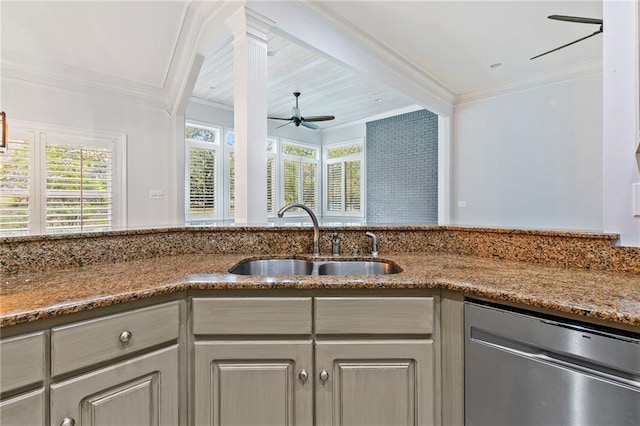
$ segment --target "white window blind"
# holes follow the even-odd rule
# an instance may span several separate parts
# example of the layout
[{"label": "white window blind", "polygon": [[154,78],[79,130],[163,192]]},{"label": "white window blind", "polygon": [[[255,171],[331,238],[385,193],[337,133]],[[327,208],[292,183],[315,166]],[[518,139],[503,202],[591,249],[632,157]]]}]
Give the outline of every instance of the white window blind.
[{"label": "white window blind", "polygon": [[327,164],[326,171],[327,174],[326,179],[327,183],[326,187],[327,195],[327,211],[332,212],[341,212],[343,209],[343,168],[341,163],[333,163]]},{"label": "white window blind", "polygon": [[193,218],[199,217],[208,217],[215,216],[217,212],[217,151],[210,149],[193,147],[189,149],[189,168],[190,172],[189,181],[189,216]]},{"label": "white window blind", "polygon": [[47,142],[45,150],[46,176],[46,229],[48,233],[107,230],[111,229],[112,205],[112,197],[113,153],[111,149],[83,146],[63,145]]},{"label": "white window blind", "polygon": [[364,212],[362,208],[363,202],[363,181],[362,177],[363,151],[363,142],[360,140],[326,146],[324,150],[325,190],[325,214],[332,215],[362,216]]},{"label": "white window blind", "polygon": [[9,139],[9,148],[6,153],[0,155],[0,236],[12,236],[27,235],[29,231],[31,192],[31,150],[34,138]]},{"label": "white window blind", "polygon": [[222,218],[221,188],[221,150],[220,139],[221,129],[192,123],[186,123],[185,128],[186,169],[185,190],[185,196],[186,221],[197,221],[217,219]]},{"label": "white window blind", "polygon": [[284,141],[282,147],[283,182],[282,186],[283,190],[283,202],[286,204],[297,202],[305,204],[313,210],[317,211],[319,207],[319,149],[312,146]]}]

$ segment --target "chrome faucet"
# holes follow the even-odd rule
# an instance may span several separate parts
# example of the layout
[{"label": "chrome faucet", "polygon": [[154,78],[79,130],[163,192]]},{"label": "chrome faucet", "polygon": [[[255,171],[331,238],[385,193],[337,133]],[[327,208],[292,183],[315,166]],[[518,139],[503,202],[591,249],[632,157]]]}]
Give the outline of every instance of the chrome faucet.
[{"label": "chrome faucet", "polygon": [[365,233],[366,236],[372,238],[372,250],[371,254],[373,258],[378,256],[378,239],[376,235],[372,232],[371,233],[370,231]]},{"label": "chrome faucet", "polygon": [[312,221],[313,225],[313,256],[320,256],[319,242],[320,236],[319,224],[315,215],[311,209],[305,205],[301,203],[291,203],[281,208],[277,213],[278,217],[282,218],[284,213],[289,209],[298,207],[306,211],[309,215]]}]

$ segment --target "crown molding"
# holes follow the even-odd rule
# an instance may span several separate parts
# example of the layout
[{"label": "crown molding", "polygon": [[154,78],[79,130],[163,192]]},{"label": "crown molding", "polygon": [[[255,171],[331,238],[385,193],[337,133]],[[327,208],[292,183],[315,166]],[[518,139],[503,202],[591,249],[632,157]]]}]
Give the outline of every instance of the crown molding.
[{"label": "crown molding", "polygon": [[574,66],[567,68],[553,70],[549,72],[537,75],[531,78],[520,80],[469,92],[457,96],[454,103],[454,107],[460,106],[466,104],[478,102],[488,99],[534,89],[590,76],[602,74],[602,59],[584,62]]},{"label": "crown molding", "polygon": [[28,82],[111,99],[126,102],[135,102],[149,107],[164,108],[164,98],[162,89],[157,87],[131,81],[92,71],[22,54],[17,52],[3,50],[0,62],[2,69],[2,78]]}]

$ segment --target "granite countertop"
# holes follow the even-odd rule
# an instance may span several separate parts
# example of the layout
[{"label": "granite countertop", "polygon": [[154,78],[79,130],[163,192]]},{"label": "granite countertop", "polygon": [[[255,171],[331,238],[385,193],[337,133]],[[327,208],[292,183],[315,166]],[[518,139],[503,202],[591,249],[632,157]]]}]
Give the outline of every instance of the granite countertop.
[{"label": "granite countertop", "polygon": [[484,297],[584,316],[640,328],[640,275],[628,273],[540,266],[528,263],[450,254],[418,253],[381,254],[381,259],[393,261],[404,270],[398,274],[379,276],[292,276],[270,277],[232,275],[226,272],[243,258],[265,258],[244,254],[187,254],[117,263],[103,264],[46,272],[11,275],[2,278],[0,289],[0,327],[8,326],[134,300],[191,289],[211,290],[222,289],[261,289],[284,288],[300,289],[421,288],[441,288]]}]

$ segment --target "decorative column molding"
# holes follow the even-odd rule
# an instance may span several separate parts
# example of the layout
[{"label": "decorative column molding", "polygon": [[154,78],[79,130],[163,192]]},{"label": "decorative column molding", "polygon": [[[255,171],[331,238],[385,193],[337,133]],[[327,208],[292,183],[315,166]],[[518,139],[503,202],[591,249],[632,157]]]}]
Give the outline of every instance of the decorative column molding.
[{"label": "decorative column molding", "polygon": [[274,23],[268,18],[244,6],[231,16],[226,22],[233,32],[234,62],[234,115],[235,149],[234,165],[235,169],[235,224],[267,224],[267,153],[266,149],[267,125],[267,35]]}]

